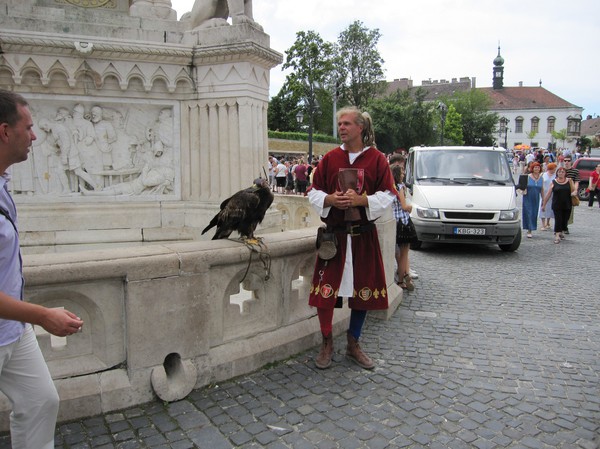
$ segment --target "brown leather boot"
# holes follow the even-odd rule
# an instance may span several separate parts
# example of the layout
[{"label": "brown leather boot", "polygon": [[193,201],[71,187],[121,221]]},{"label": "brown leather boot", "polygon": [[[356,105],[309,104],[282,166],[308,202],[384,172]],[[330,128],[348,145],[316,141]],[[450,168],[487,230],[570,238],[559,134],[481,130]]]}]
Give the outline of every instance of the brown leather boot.
[{"label": "brown leather boot", "polygon": [[348,342],[346,356],[348,358],[360,366],[365,369],[373,369],[375,365],[372,359],[363,352],[359,345],[357,340],[352,336],[350,332],[347,332],[347,340]]},{"label": "brown leather boot", "polygon": [[322,369],[326,369],[330,367],[334,350],[333,345],[333,337],[331,333],[328,337],[323,335],[322,345],[320,351],[315,360],[315,364],[317,368]]}]

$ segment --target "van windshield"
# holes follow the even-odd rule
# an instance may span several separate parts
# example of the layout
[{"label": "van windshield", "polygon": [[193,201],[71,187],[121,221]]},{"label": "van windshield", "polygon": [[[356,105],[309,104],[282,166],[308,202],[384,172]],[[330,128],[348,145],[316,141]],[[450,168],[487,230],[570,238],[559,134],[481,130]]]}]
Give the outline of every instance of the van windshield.
[{"label": "van windshield", "polygon": [[477,180],[503,183],[513,183],[513,178],[504,153],[497,151],[454,149],[415,151],[414,168],[414,179],[418,181],[432,180],[473,181]]}]

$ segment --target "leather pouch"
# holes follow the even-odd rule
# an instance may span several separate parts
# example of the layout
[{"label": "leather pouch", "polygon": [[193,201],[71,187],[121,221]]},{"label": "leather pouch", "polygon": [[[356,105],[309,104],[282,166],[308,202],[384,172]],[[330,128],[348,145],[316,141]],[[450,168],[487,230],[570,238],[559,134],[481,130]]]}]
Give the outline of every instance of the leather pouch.
[{"label": "leather pouch", "polygon": [[317,236],[316,243],[317,253],[320,258],[324,260],[329,260],[336,256],[337,250],[337,238],[333,232],[327,232],[325,227],[319,227],[317,232]]}]

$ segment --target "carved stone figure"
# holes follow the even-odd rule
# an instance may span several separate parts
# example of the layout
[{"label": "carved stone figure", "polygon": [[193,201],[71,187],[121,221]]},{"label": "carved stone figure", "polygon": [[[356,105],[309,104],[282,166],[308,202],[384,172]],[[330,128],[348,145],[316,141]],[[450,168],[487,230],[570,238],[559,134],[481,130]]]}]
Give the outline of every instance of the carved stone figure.
[{"label": "carved stone figure", "polygon": [[227,25],[227,18],[231,16],[233,24],[244,23],[250,23],[259,28],[262,29],[253,19],[252,12],[252,0],[196,0],[190,15],[192,22],[193,29],[206,28]]},{"label": "carved stone figure", "polygon": [[172,110],[169,108],[165,108],[160,111],[159,116],[154,128],[152,130],[153,150],[162,152],[171,151],[173,147],[174,129],[173,130]]},{"label": "carved stone figure", "polygon": [[[60,188],[59,193],[66,194],[71,193],[69,183],[65,169],[68,162],[68,154],[71,150],[73,146],[69,130],[61,123],[56,122],[52,125],[49,120],[44,118],[40,120],[38,125],[41,131],[45,132],[46,136],[43,154],[48,157],[48,172],[49,182],[55,176],[59,182]],[[55,193],[53,188],[56,184],[50,183],[49,193]],[[60,160],[64,157],[64,162]]]},{"label": "carved stone figure", "polygon": [[[86,182],[94,189],[97,184],[90,174],[83,170],[82,162],[80,158],[80,151],[75,140],[79,134],[76,121],[71,119],[68,110],[60,107],[55,118],[55,123],[50,126],[50,130],[56,142],[61,163],[64,171],[72,171],[77,177]],[[62,180],[61,182],[65,194],[68,189],[64,189],[64,184]],[[78,189],[69,189],[72,191]],[[42,125],[40,122],[40,129]]]},{"label": "carved stone figure", "polygon": [[[73,134],[73,139],[84,169],[89,173],[93,174],[97,185],[102,184],[102,178],[95,174],[102,170],[102,164],[100,159],[99,150],[96,141],[96,136],[93,124],[84,117],[85,109],[83,105],[78,104],[74,106],[72,120],[66,120],[67,124],[70,128]],[[57,122],[60,115],[65,115],[65,113],[61,114],[60,111],[66,108],[60,108],[57,117]]]},{"label": "carved stone figure", "polygon": [[135,137],[130,135],[125,128],[125,121],[122,113],[116,110],[113,114],[112,122],[117,138],[113,145],[112,157],[113,159],[113,169],[117,171],[133,169],[132,153],[135,149],[137,142]]},{"label": "carved stone figure", "polygon": [[113,144],[117,139],[117,135],[113,126],[109,121],[104,119],[103,114],[103,109],[99,106],[94,106],[91,110],[91,120],[93,124],[96,137],[96,142],[101,152],[102,160],[103,170],[111,170],[113,165],[112,152],[113,148]]},{"label": "carved stone figure", "polygon": [[161,195],[172,191],[175,173],[170,158],[160,150],[155,150],[153,159],[148,161],[144,166],[141,173],[138,177],[131,181],[115,184],[96,191],[90,191],[83,189],[82,191],[83,195],[102,196],[127,195],[145,195],[150,194]]}]

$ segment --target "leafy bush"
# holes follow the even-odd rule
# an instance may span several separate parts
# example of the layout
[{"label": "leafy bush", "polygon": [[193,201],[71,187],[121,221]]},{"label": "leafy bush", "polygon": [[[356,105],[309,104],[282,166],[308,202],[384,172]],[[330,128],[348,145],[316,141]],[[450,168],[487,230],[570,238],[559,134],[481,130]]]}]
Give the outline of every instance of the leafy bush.
[{"label": "leafy bush", "polygon": [[[292,132],[272,131],[268,131],[268,137],[275,139],[281,139],[301,141],[308,141],[308,134],[300,132]],[[332,136],[321,134],[313,134],[313,141],[317,142],[330,143],[338,143],[338,140]]]}]

